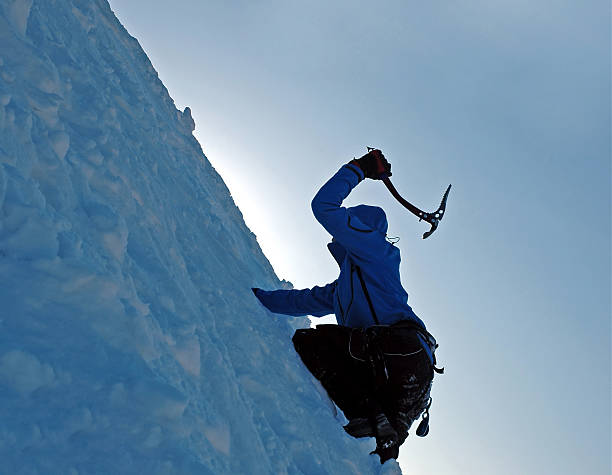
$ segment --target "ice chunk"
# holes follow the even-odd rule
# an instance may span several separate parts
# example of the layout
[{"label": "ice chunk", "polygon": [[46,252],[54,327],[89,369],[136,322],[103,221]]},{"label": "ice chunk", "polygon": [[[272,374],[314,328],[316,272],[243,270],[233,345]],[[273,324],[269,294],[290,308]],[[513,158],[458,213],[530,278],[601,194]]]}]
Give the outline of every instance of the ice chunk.
[{"label": "ice chunk", "polygon": [[55,380],[55,372],[51,366],[40,362],[36,356],[27,352],[19,350],[12,350],[3,354],[0,358],[0,382],[13,389],[23,395],[27,395],[42,387],[51,385]]},{"label": "ice chunk", "polygon": [[171,349],[176,359],[187,372],[195,376],[199,376],[200,372],[200,345],[196,336],[190,336],[192,337],[183,338]]},{"label": "ice chunk", "polygon": [[60,160],[63,160],[65,156],[70,145],[70,137],[66,132],[62,131],[58,131],[50,134],[49,137],[53,149]]},{"label": "ice chunk", "polygon": [[230,433],[229,429],[227,425],[219,425],[213,426],[204,427],[203,432],[207,439],[215,449],[224,454],[228,456],[230,455],[230,441],[231,443]]},{"label": "ice chunk", "polygon": [[112,257],[118,262],[122,262],[126,252],[128,239],[127,230],[123,229],[116,232],[106,233],[102,233],[102,238],[105,248]]},{"label": "ice chunk", "polygon": [[20,35],[25,36],[29,16],[33,1],[34,0],[8,0],[7,2],[6,11],[7,17],[13,26]]},{"label": "ice chunk", "polygon": [[142,410],[157,418],[164,420],[169,419],[176,419],[181,417],[189,400],[184,394],[174,387],[161,381],[149,380],[143,380],[138,382],[134,388],[132,396]]},{"label": "ice chunk", "polygon": [[191,109],[187,106],[182,113],[180,117],[180,119],[185,128],[191,133],[195,130],[195,122],[191,114]]}]

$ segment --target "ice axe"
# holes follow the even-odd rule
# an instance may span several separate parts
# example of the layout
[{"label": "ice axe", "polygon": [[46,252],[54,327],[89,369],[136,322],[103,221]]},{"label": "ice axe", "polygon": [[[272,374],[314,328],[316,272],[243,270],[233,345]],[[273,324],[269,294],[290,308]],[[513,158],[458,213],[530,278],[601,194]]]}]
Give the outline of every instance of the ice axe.
[{"label": "ice axe", "polygon": [[[444,215],[447,199],[452,185],[449,184],[444,194],[439,207],[435,212],[428,213],[421,210],[417,207],[406,200],[400,195],[391,182],[389,176],[384,168],[384,166],[381,161],[379,164],[381,175],[381,179],[394,197],[406,208],[412,213],[419,218],[419,221],[424,220],[428,222],[431,226],[430,230],[423,234],[423,239],[428,238],[437,228]],[[368,146],[368,152],[378,150]]]}]

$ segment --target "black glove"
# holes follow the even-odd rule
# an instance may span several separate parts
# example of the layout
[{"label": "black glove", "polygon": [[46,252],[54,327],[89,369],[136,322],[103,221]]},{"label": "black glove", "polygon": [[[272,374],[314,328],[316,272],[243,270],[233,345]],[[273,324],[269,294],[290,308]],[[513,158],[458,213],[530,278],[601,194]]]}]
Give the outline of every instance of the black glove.
[{"label": "black glove", "polygon": [[380,447],[377,446],[376,450],[371,452],[370,454],[375,454],[379,455],[380,459],[380,463],[383,464],[388,460],[392,458],[397,459],[399,455],[399,445],[395,445],[388,448]]},{"label": "black glove", "polygon": [[384,413],[378,413],[375,418],[375,430],[377,446],[375,451],[371,452],[371,454],[378,454],[382,465],[389,459],[398,457],[400,444],[397,432],[395,430]]},{"label": "black glove", "polygon": [[373,149],[359,159],[355,159],[350,162],[351,163],[358,166],[363,172],[366,178],[378,180],[392,175],[391,170],[391,166],[386,159],[380,150],[376,149]]}]

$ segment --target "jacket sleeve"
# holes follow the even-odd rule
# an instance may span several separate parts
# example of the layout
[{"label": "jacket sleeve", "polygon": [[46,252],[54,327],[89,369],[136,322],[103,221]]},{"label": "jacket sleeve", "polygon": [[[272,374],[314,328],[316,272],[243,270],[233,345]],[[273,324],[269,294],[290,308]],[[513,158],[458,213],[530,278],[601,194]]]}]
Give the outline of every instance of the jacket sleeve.
[{"label": "jacket sleeve", "polygon": [[275,313],[293,316],[305,316],[309,315],[319,317],[334,313],[333,304],[333,297],[337,281],[335,281],[323,287],[316,286],[311,289],[299,290],[280,290],[268,291],[257,289],[255,294],[262,304],[272,312]]},{"label": "jacket sleeve", "polygon": [[380,231],[370,228],[355,217],[350,217],[347,208],[340,206],[352,190],[364,177],[363,173],[359,167],[351,164],[346,164],[338,172],[322,186],[313,199],[311,204],[314,216],[321,225],[341,244],[348,250],[364,258],[376,259],[380,257],[387,244],[385,237]]}]

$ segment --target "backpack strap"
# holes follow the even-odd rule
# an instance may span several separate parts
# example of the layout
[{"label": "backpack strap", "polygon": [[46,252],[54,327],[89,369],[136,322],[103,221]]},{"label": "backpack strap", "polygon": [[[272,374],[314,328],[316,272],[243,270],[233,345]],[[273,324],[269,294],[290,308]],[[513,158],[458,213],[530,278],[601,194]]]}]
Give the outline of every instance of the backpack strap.
[{"label": "backpack strap", "polygon": [[444,367],[438,369],[435,355],[435,351],[439,346],[432,334],[427,331],[422,325],[410,320],[402,320],[390,326],[392,327],[409,328],[415,330],[419,339],[429,358],[433,369],[438,374],[444,374]]},{"label": "backpack strap", "polygon": [[[410,328],[415,330],[422,345],[428,355],[434,372],[438,374],[444,374],[444,368],[438,368],[435,355],[435,351],[439,346],[433,336],[424,328],[415,322],[407,320],[403,320],[391,326],[403,328]],[[423,412],[421,421],[416,430],[416,435],[420,437],[424,437],[428,435],[429,431],[429,421],[430,415],[429,413],[433,398],[429,397],[427,404]]]}]

